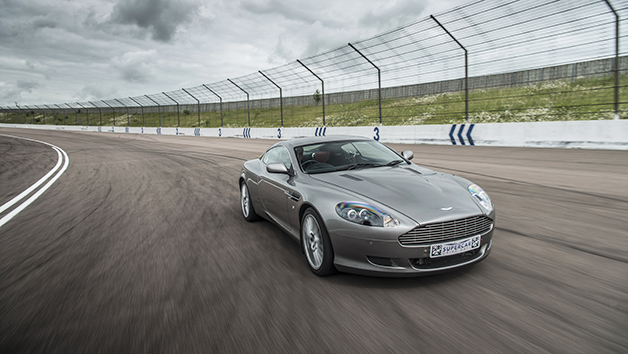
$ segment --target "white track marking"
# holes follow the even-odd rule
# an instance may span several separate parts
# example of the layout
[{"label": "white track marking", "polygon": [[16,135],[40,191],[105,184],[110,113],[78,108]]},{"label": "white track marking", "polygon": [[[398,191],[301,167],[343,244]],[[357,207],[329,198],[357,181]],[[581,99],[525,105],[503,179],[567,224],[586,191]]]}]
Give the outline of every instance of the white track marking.
[{"label": "white track marking", "polygon": [[0,207],[0,213],[4,212],[5,210],[9,208],[29,194],[35,189],[45,182],[62,164],[63,161],[61,152],[57,149],[55,149],[58,155],[58,159],[57,163],[54,168],[50,171],[38,181],[30,187],[20,194],[12,199],[8,202],[1,206]]},{"label": "white track marking", "polygon": [[0,220],[0,227],[17,215],[46,191],[66,170],[69,164],[69,158],[66,153],[66,152],[54,145],[44,142],[36,140],[0,134],[0,135],[8,137],[26,140],[40,143],[51,146],[58,153],[58,161],[54,168],[38,181],[22,193],[0,207],[0,213],[9,208],[34,190],[47,180],[51,175],[55,173],[63,163],[61,170],[40,189],[23,203],[1,219]]}]

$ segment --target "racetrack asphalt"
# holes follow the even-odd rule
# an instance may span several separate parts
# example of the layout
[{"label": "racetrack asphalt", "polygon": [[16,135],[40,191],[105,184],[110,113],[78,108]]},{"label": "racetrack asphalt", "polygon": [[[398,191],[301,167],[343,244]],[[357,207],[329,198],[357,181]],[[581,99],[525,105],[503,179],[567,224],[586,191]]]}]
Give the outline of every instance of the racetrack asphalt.
[{"label": "racetrack asphalt", "polygon": [[[0,134],[30,138],[54,144],[68,153],[71,162],[66,172],[38,199],[0,228],[0,353],[616,353],[628,353],[628,151],[412,145],[389,145],[396,150],[414,150],[414,163],[469,178],[487,191],[496,205],[497,217],[492,254],[480,264],[445,274],[407,279],[366,277],[343,273],[320,279],[310,272],[297,243],[270,222],[247,223],[240,213],[237,179],[243,162],[262,154],[275,141],[267,140],[52,131],[0,128]],[[0,135],[0,206],[44,176],[57,163],[57,153],[47,145]]]}]

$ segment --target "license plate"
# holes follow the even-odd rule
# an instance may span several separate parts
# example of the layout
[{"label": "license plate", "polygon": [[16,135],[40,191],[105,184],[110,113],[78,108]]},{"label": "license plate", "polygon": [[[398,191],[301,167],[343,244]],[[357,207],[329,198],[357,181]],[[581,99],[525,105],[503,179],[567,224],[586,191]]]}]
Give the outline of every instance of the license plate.
[{"label": "license plate", "polygon": [[447,256],[461,253],[475,249],[480,247],[481,236],[476,236],[458,241],[446,243],[431,245],[430,254],[430,258],[435,258]]}]

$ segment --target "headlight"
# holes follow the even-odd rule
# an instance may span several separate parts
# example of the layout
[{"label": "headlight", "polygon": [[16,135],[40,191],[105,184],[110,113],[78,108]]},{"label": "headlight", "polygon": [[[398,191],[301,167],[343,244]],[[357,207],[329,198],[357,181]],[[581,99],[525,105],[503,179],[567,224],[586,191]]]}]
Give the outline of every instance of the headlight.
[{"label": "headlight", "polygon": [[369,226],[392,227],[399,226],[400,222],[390,215],[382,212],[374,207],[366,204],[355,202],[342,202],[337,205],[335,209],[338,215],[344,219],[355,223]]},{"label": "headlight", "polygon": [[491,211],[493,210],[493,204],[491,200],[488,195],[482,188],[475,184],[473,184],[468,187],[468,190],[471,194],[486,210]]}]

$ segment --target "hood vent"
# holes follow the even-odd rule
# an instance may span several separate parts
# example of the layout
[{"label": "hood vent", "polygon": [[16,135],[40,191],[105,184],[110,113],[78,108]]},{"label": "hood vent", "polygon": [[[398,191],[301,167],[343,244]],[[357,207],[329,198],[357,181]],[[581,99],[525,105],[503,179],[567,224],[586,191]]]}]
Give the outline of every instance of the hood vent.
[{"label": "hood vent", "polygon": [[407,168],[407,170],[412,172],[421,176],[422,176],[424,175],[420,172],[411,168]]},{"label": "hood vent", "polygon": [[356,181],[363,181],[363,180],[357,177],[347,174],[343,174],[339,176],[343,177]]}]

